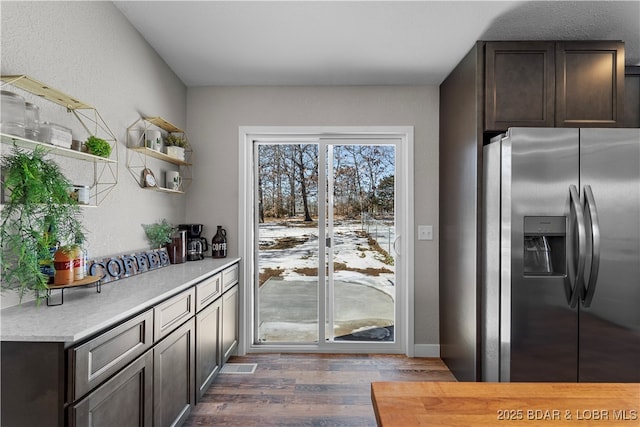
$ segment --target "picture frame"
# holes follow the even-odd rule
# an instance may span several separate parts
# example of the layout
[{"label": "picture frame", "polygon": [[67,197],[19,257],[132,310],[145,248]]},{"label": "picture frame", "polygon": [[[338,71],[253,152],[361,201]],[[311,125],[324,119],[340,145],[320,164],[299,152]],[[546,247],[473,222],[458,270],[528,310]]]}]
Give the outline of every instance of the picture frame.
[{"label": "picture frame", "polygon": [[150,168],[145,168],[142,172],[142,186],[145,187],[157,187],[157,181],[153,173]]}]

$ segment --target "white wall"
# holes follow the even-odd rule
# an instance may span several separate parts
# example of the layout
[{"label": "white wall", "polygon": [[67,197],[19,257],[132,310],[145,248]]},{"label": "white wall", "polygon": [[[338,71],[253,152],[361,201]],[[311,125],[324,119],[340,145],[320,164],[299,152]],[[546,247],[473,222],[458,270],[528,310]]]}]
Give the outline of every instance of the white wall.
[{"label": "white wall", "polygon": [[[84,210],[90,256],[97,257],[146,248],[147,244],[141,224],[166,218],[171,222],[200,222],[206,225],[206,237],[211,238],[216,224],[225,225],[230,235],[230,255],[237,255],[238,207],[238,127],[242,125],[412,125],[415,130],[415,224],[432,224],[438,230],[438,87],[246,87],[192,88],[187,91],[182,83],[110,2],[2,2],[0,6],[1,30],[1,74],[27,74],[96,107],[119,141],[119,184],[98,208]],[[126,168],[126,129],[142,115],[161,116],[176,125],[185,128],[195,151],[193,182],[186,197],[141,190]],[[415,241],[415,270],[416,344],[438,344],[438,286],[437,255],[438,235],[432,242]],[[42,100],[36,100],[44,119],[78,127],[65,111]],[[57,159],[71,176],[77,167],[63,159]],[[3,307],[15,302],[5,293],[2,297]],[[161,168],[160,163],[151,163],[152,168]]]},{"label": "white wall", "polygon": [[[26,74],[95,107],[117,138],[119,145],[119,183],[98,208],[84,209],[84,222],[88,231],[88,248],[90,257],[106,256],[126,251],[133,251],[147,248],[148,244],[141,225],[165,218],[174,223],[184,222],[185,197],[142,190],[126,167],[126,129],[142,115],[160,116],[180,127],[186,127],[186,88],[164,62],[110,2],[13,2],[1,1],[0,6],[1,30],[1,70],[3,75]],[[82,133],[75,119],[62,108],[45,100],[36,99],[32,101],[41,107],[41,118],[71,126],[75,132]],[[65,172],[71,179],[79,164],[70,164],[67,159],[55,159],[65,168]],[[14,303],[8,294],[3,294],[2,306]],[[161,163],[152,163],[152,168],[161,168]]]},{"label": "white wall", "polygon": [[[377,86],[373,87],[207,87],[189,88],[187,106],[187,127],[195,155],[192,184],[187,197],[187,222],[205,223],[205,234],[211,238],[217,224],[227,228],[230,255],[238,255],[238,169],[239,159],[238,126],[272,125],[289,126],[358,126],[405,125],[414,126],[415,224],[431,224],[438,230],[438,86]],[[438,345],[438,236],[432,241],[415,241],[415,344]]]}]

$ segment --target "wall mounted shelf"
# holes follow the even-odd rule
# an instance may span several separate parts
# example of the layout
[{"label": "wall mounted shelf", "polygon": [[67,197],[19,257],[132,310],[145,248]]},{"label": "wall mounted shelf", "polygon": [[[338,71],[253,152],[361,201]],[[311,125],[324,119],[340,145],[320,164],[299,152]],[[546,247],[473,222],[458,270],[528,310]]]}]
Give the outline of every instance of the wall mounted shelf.
[{"label": "wall mounted shelf", "polygon": [[[184,194],[192,181],[191,168],[191,158],[193,151],[183,130],[160,117],[142,117],[132,124],[127,130],[127,167],[131,175],[142,188],[172,194]],[[145,147],[145,132],[154,129],[164,131],[163,137],[169,134],[178,134],[185,139],[187,144],[184,148],[185,160],[170,156],[161,151]],[[166,189],[157,165],[153,172],[158,185],[150,187],[144,185],[143,172],[147,169],[154,169],[148,162],[149,157],[158,160],[167,164],[173,170],[179,170],[182,180],[180,190]]]},{"label": "wall mounted shelf", "polygon": [[34,150],[36,147],[40,147],[48,153],[54,154],[74,159],[95,163],[108,163],[117,164],[116,160],[109,159],[91,154],[61,147],[50,144],[32,140],[13,135],[2,133],[0,135],[3,144],[11,145],[30,150]]},{"label": "wall mounted shelf", "polygon": [[1,143],[29,150],[33,150],[40,146],[49,154],[90,163],[93,167],[93,182],[89,185],[91,205],[98,206],[115,187],[118,181],[118,145],[116,137],[95,108],[46,84],[26,75],[2,75],[0,79],[2,83],[1,88],[9,85],[66,108],[67,112],[72,113],[87,134],[103,139],[111,146],[111,158],[105,158],[86,153],[32,140],[18,136],[4,134],[0,134]]},{"label": "wall mounted shelf", "polygon": [[147,189],[155,191],[173,194],[184,194],[184,191],[177,190],[173,190],[171,189],[158,186],[154,187],[147,187]]},{"label": "wall mounted shelf", "polygon": [[180,166],[191,166],[192,164],[188,162],[169,156],[167,154],[145,147],[133,147],[135,148],[130,148],[131,150],[142,154],[148,156],[170,163]]}]

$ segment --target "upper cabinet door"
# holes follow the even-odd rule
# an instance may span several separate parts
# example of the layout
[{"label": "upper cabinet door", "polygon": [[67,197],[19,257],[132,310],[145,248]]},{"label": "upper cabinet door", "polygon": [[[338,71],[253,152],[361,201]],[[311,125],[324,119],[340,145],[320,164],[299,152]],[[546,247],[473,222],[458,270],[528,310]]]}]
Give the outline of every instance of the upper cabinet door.
[{"label": "upper cabinet door", "polygon": [[625,95],[624,116],[623,127],[628,128],[640,128],[640,66],[625,66]]},{"label": "upper cabinet door", "polygon": [[555,70],[554,42],[487,42],[485,50],[485,131],[503,131],[510,127],[554,127],[554,102],[555,92],[554,88]]},{"label": "upper cabinet door", "polygon": [[624,92],[624,42],[557,42],[556,47],[556,127],[613,127],[622,126],[623,118]]}]

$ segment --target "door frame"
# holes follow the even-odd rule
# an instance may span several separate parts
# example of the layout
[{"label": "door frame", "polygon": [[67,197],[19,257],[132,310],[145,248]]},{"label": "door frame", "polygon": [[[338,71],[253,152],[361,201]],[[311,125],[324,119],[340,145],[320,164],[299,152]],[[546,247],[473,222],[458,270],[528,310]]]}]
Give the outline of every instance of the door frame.
[{"label": "door frame", "polygon": [[[396,246],[399,253],[396,276],[405,286],[398,286],[396,321],[402,334],[396,337],[396,345],[382,345],[377,348],[370,342],[366,343],[369,352],[373,351],[383,353],[403,353],[412,358],[414,351],[414,242],[413,238],[414,226],[413,181],[413,126],[239,126],[239,253],[243,260],[241,264],[239,327],[240,335],[238,353],[242,355],[252,352],[281,352],[285,350],[289,352],[335,352],[335,349],[327,349],[325,343],[297,345],[254,345],[254,317],[253,278],[255,274],[253,262],[255,249],[254,244],[254,161],[253,148],[254,142],[316,142],[323,138],[328,138],[345,140],[366,138],[371,139],[400,139],[400,145],[396,157],[397,170],[402,172],[395,178],[399,189],[396,202],[399,227],[397,233],[400,237]],[[362,351],[362,343],[340,343],[340,352],[353,353]]]}]

